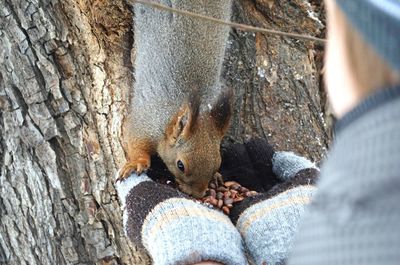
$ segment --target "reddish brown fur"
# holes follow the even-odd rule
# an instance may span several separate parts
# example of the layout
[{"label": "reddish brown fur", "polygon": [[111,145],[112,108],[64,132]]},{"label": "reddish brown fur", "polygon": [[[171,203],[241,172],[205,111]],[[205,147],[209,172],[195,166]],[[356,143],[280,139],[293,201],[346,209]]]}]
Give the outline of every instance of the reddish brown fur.
[{"label": "reddish brown fur", "polygon": [[[172,118],[164,129],[164,137],[160,140],[153,139],[149,136],[144,136],[139,139],[132,137],[128,140],[128,149],[127,151],[128,161],[121,170],[119,179],[127,178],[134,171],[140,173],[150,167],[150,156],[157,151],[169,169],[175,176],[181,190],[196,197],[201,197],[206,189],[210,180],[214,174],[219,168],[221,161],[219,150],[222,138],[228,128],[231,114],[231,106],[232,92],[226,92],[221,95],[210,112],[199,113],[200,102],[199,97],[193,96],[186,102]],[[178,160],[182,161],[185,167],[185,171],[181,172],[176,165]]]}]

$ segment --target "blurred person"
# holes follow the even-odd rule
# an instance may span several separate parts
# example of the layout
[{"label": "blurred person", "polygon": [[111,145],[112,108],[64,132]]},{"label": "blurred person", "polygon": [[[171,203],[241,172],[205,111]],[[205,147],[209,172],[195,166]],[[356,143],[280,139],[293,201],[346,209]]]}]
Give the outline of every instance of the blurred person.
[{"label": "blurred person", "polygon": [[289,263],[290,264],[400,264],[400,97],[400,0],[327,0],[328,45],[326,51],[326,74],[325,78],[328,95],[335,113],[339,119],[335,127],[336,134],[327,159],[323,165],[318,190],[299,229]]}]

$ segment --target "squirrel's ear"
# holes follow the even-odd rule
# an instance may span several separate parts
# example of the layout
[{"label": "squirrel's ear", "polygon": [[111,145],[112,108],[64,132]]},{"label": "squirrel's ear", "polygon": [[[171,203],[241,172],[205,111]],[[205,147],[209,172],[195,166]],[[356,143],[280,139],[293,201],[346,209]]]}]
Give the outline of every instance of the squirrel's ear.
[{"label": "squirrel's ear", "polygon": [[211,116],[217,129],[221,134],[221,137],[225,134],[229,126],[230,119],[232,114],[232,110],[233,92],[231,89],[229,89],[225,91],[219,96],[217,101],[211,110]]},{"label": "squirrel's ear", "polygon": [[171,144],[175,144],[178,138],[178,137],[182,136],[187,139],[195,128],[197,121],[199,113],[199,109],[200,105],[199,97],[193,96],[185,102],[185,103],[175,115],[174,115],[166,129],[166,137],[168,137]]}]

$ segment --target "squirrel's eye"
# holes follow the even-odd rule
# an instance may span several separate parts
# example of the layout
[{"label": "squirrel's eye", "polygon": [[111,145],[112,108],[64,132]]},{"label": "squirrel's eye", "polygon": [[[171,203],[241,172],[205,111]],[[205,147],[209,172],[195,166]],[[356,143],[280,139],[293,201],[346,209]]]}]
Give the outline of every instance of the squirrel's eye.
[{"label": "squirrel's eye", "polygon": [[183,162],[180,160],[177,161],[177,166],[180,171],[183,172],[185,171],[185,168]]}]

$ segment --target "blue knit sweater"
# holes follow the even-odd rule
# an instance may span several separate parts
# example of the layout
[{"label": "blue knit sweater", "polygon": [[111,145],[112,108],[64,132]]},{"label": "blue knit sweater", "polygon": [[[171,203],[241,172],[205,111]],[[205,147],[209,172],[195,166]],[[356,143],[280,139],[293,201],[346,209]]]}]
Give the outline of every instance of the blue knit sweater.
[{"label": "blue knit sweater", "polygon": [[379,92],[366,100],[340,120],[337,126],[337,135],[329,155],[321,170],[321,177],[318,190],[310,207],[308,214],[304,219],[298,234],[289,264],[326,264],[400,264],[400,86],[386,89]]}]

